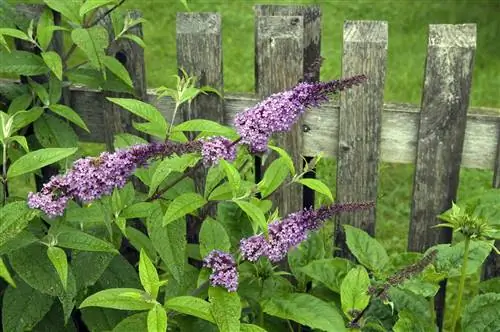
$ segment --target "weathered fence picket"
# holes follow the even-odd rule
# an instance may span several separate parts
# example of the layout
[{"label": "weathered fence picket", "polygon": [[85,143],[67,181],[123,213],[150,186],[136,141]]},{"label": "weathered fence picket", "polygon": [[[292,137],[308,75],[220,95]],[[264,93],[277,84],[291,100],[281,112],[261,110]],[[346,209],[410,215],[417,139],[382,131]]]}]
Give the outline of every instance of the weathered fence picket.
[{"label": "weathered fence picket", "polygon": [[[321,152],[326,156],[338,158],[336,201],[354,201],[377,200],[378,162],[415,163],[415,167],[408,250],[422,252],[434,244],[451,242],[451,233],[431,227],[438,223],[436,216],[449,208],[457,193],[460,167],[467,167],[494,170],[493,187],[500,188],[500,110],[468,107],[476,45],[476,24],[450,25],[430,25],[422,102],[420,106],[404,104],[383,104],[388,42],[388,24],[380,21],[347,21],[344,26],[342,77],[364,74],[369,78],[366,84],[341,93],[340,103],[334,102],[309,110],[290,132],[277,138],[277,144],[290,152],[297,170],[302,169],[302,156],[312,157]],[[264,5],[255,7],[255,94],[224,94],[224,100],[213,94],[199,96],[189,107],[182,110],[184,120],[202,118],[231,125],[235,114],[253,105],[273,93],[288,89],[304,79],[312,81],[319,79],[319,68],[313,66],[320,57],[321,35],[319,6],[285,6]],[[177,18],[177,65],[199,78],[199,85],[208,85],[223,93],[221,15],[214,13],[178,13]],[[109,95],[95,90],[72,87],[70,94],[70,104],[88,124],[91,134],[76,130],[82,140],[106,143],[110,148],[114,133],[131,130],[131,119],[104,98]],[[146,90],[145,68],[143,50],[130,44],[120,44],[107,53],[123,61],[134,83],[136,97],[156,105],[169,122],[176,104],[169,98],[157,99],[154,93]],[[336,245],[342,249],[342,255],[347,256],[341,224],[349,223],[374,234],[376,214],[374,209],[337,218]],[[293,186],[276,192],[273,199],[282,216],[303,208],[303,187]],[[484,273],[484,279],[500,275],[500,261],[491,255]],[[437,319],[441,322],[444,305],[444,291],[436,297]],[[197,188],[202,189],[202,174],[198,174]],[[143,35],[139,24],[133,33]],[[270,157],[264,166],[269,166]]]},{"label": "weathered fence picket", "polygon": [[[364,201],[377,201],[378,169],[380,144],[381,122],[386,66],[388,39],[388,27],[387,22],[366,21],[348,21],[344,23],[343,40],[342,77],[348,77],[363,74],[368,77],[367,81],[361,86],[346,90],[340,95],[340,104],[337,159],[337,187],[336,199],[341,202]],[[341,225],[348,224],[361,228],[373,235],[375,231],[375,206],[371,209],[338,216],[336,222],[336,246],[340,247],[343,256],[348,256],[348,249],[345,243],[345,236]]]}]

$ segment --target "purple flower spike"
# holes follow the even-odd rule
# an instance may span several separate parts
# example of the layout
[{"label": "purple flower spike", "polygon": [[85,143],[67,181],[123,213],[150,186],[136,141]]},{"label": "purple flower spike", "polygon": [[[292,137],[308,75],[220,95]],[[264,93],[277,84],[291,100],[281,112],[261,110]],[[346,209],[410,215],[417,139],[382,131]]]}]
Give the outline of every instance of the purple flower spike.
[{"label": "purple flower spike", "polygon": [[209,166],[217,164],[220,159],[231,161],[235,160],[236,156],[236,145],[230,140],[224,137],[213,137],[203,141],[202,153],[203,161],[205,166]]},{"label": "purple flower spike", "polygon": [[367,78],[363,75],[359,75],[351,78],[326,82],[304,82],[299,84],[290,90],[274,94],[251,108],[237,114],[233,123],[242,139],[242,143],[249,145],[250,149],[252,153],[266,152],[269,139],[273,133],[289,131],[294,123],[296,123],[301,114],[308,108],[318,106],[322,103],[328,101],[328,94],[336,93],[345,89],[361,83]]},{"label": "purple flower spike", "polygon": [[240,241],[240,251],[244,259],[254,262],[263,256],[268,257],[270,261],[275,262],[281,261],[287,254],[289,250],[297,246],[308,238],[309,232],[314,231],[320,228],[325,220],[341,212],[346,212],[367,209],[373,207],[373,203],[350,203],[336,204],[322,207],[317,210],[312,209],[312,208],[290,214],[286,218],[270,223],[268,229],[268,235],[267,240],[264,235],[255,235]]},{"label": "purple flower spike", "polygon": [[51,178],[38,193],[28,193],[28,207],[42,210],[51,218],[62,215],[69,200],[76,199],[82,202],[90,202],[112,193],[113,189],[123,187],[136,168],[146,165],[149,159],[157,157],[163,157],[171,155],[200,151],[203,143],[199,141],[184,143],[175,143],[171,142],[137,145],[127,149],[119,150],[113,153],[105,152],[96,158],[87,157],[77,160],[69,171],[64,175],[58,175]]},{"label": "purple flower spike", "polygon": [[229,254],[222,251],[216,250],[212,250],[203,260],[203,266],[212,269],[212,273],[209,278],[211,286],[220,286],[226,288],[230,292],[236,292],[238,285],[238,273],[236,268],[236,264],[234,258]]}]

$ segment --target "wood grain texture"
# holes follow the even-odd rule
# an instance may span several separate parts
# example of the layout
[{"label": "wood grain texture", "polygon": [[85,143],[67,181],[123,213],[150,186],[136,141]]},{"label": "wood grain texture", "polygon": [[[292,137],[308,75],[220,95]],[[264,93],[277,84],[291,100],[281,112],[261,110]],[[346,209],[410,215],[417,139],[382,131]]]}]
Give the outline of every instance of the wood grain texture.
[{"label": "wood grain texture", "polygon": [[[453,201],[455,201],[459,182],[459,176],[467,119],[467,114],[476,46],[476,27],[473,23],[463,25],[430,25],[422,102],[422,108],[419,125],[412,203],[410,215],[410,226],[408,242],[409,251],[424,251],[435,244],[452,242],[452,231],[447,228],[431,228],[440,222],[436,216],[450,208]],[[434,299],[437,326],[441,330],[444,323],[446,280],[442,280],[440,289]]]},{"label": "wood grain texture", "polygon": [[[289,89],[297,84],[303,76],[303,39],[304,31],[303,18],[299,16],[256,16],[255,56],[256,84],[256,92],[261,100],[274,93]],[[302,159],[300,155],[302,148],[302,120],[299,120],[289,132],[280,134],[275,136],[275,144],[285,149],[290,155],[298,172],[302,169]],[[280,216],[284,216],[295,211],[302,209],[302,195],[303,191],[301,186],[290,186],[286,188],[282,187],[270,195],[275,207],[279,208]],[[265,161],[264,170],[277,157],[274,153]]]},{"label": "wood grain texture", "polygon": [[[199,86],[209,86],[216,89],[223,94],[223,71],[221,17],[219,13],[178,13],[176,25],[177,63],[179,68],[183,69],[191,76],[197,76]],[[223,99],[213,93],[205,95],[198,95],[191,105],[180,107],[179,120],[187,120],[200,118],[214,121],[220,123],[224,123]],[[188,217],[188,241],[192,243],[198,243],[198,235],[201,224],[200,220]],[[195,186],[198,193],[203,194],[206,176],[208,169],[200,169],[194,174]],[[202,215],[215,217],[216,206],[202,210]],[[171,117],[167,117],[168,121],[171,122]],[[193,132],[189,138],[194,138]]]},{"label": "wood grain texture", "polygon": [[472,24],[465,25],[430,25],[429,34],[429,42],[425,74],[422,104],[418,135],[415,174],[408,249],[412,251],[423,251],[437,243],[449,242],[451,235],[448,231],[440,231],[430,228],[439,222],[436,216],[449,208],[456,197],[464,142],[474,57],[476,46],[476,26]]},{"label": "wood grain texture", "polygon": [[[337,169],[337,185],[336,202],[351,202],[376,201],[377,197],[378,170],[384,89],[385,81],[388,40],[388,27],[387,22],[372,21],[348,21],[344,24],[342,66],[342,77],[349,77],[362,74],[367,76],[367,81],[360,86],[344,91],[340,96],[340,106],[338,132]],[[340,248],[339,256],[351,257],[345,241],[345,234],[342,225],[349,224],[362,229],[374,236],[376,211],[374,207],[368,210],[338,215],[336,221],[335,245]]]}]

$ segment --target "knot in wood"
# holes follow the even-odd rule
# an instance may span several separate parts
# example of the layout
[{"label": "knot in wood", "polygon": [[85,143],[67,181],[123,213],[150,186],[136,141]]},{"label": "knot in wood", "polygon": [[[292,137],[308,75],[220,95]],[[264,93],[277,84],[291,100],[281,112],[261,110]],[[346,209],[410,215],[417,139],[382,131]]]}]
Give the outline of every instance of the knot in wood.
[{"label": "knot in wood", "polygon": [[303,124],[302,127],[303,132],[305,133],[310,131],[311,129],[307,124]]},{"label": "knot in wood", "polygon": [[350,150],[351,148],[346,142],[342,141],[339,144],[340,149],[345,152]]}]

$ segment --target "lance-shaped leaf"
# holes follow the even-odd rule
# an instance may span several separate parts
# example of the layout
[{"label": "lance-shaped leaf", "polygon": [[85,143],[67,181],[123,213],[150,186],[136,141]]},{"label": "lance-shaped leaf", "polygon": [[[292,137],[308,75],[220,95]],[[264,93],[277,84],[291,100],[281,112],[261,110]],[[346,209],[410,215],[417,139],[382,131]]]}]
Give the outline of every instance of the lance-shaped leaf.
[{"label": "lance-shaped leaf", "polygon": [[13,279],[10,273],[10,272],[4,262],[2,257],[0,257],[0,277],[4,279],[7,283],[13,287],[16,287],[15,281]]},{"label": "lance-shaped leaf", "polygon": [[123,310],[150,310],[155,306],[156,302],[145,292],[137,289],[129,288],[111,288],[96,293],[88,297],[81,303],[79,308],[92,307],[99,307]]},{"label": "lance-shaped leaf", "polygon": [[69,156],[75,153],[79,148],[48,148],[46,149],[42,149],[30,152],[16,160],[9,168],[7,175],[8,179],[24,174],[34,171],[48,165],[52,164]]},{"label": "lance-shaped leaf", "polygon": [[48,51],[46,52],[42,52],[41,55],[43,59],[46,64],[59,80],[62,80],[62,74],[63,68],[62,61],[60,57],[56,52],[52,51]]},{"label": "lance-shaped leaf", "polygon": [[163,332],[167,331],[167,314],[165,310],[162,306],[158,304],[153,307],[148,313],[147,320],[147,326],[148,332]]},{"label": "lance-shaped leaf", "polygon": [[214,250],[229,251],[231,246],[230,240],[228,235],[221,223],[211,218],[207,218],[202,224],[199,236],[200,246],[200,253],[202,257],[206,257],[210,252]]},{"label": "lance-shaped leaf", "polygon": [[193,212],[202,207],[206,204],[206,200],[200,195],[196,193],[186,193],[179,196],[170,203],[165,214],[163,218],[163,225],[166,225],[178,219],[183,217],[188,214]]},{"label": "lance-shaped leaf", "polygon": [[203,132],[205,137],[207,135],[216,136],[224,136],[230,138],[234,138],[238,137],[234,129],[225,126],[221,124],[214,121],[203,119],[192,119],[184,122],[174,127],[172,131],[188,131]]},{"label": "lance-shaped leaf", "polygon": [[148,312],[140,312],[142,313],[137,313],[133,315],[129,316],[121,321],[113,328],[112,332],[122,332],[143,331],[147,331],[148,326],[147,325],[147,320]]},{"label": "lance-shaped leaf", "polygon": [[296,172],[295,169],[294,164],[289,154],[283,149],[275,146],[269,145],[268,146],[269,148],[277,152],[286,164],[289,169],[292,176],[295,176]]},{"label": "lance-shaped leaf", "polygon": [[86,0],[81,6],[79,10],[79,16],[83,18],[85,14],[86,14],[97,8],[108,5],[117,3],[117,0]]},{"label": "lance-shaped leaf", "polygon": [[140,251],[139,270],[139,275],[142,285],[147,293],[154,299],[156,299],[159,291],[160,283],[159,277],[156,268],[143,249]]},{"label": "lance-shaped leaf", "polygon": [[167,300],[165,304],[165,308],[172,310],[185,314],[197,317],[213,323],[215,323],[215,320],[210,310],[211,304],[204,300],[196,297],[190,296],[179,296]]},{"label": "lance-shaped leaf", "polygon": [[51,246],[47,248],[47,254],[49,258],[57,272],[61,280],[64,289],[66,290],[68,283],[68,263],[66,254],[64,250],[60,248]]},{"label": "lance-shaped leaf", "polygon": [[108,46],[108,34],[106,30],[103,26],[96,26],[89,28],[80,28],[74,29],[71,33],[71,37],[73,41],[86,55],[91,65],[105,73],[104,68],[104,64],[105,50]]},{"label": "lance-shaped leaf", "polygon": [[60,116],[63,117],[81,128],[88,132],[90,132],[84,121],[82,119],[73,109],[65,105],[57,104],[55,105],[51,105],[50,104],[49,109]]},{"label": "lance-shaped leaf", "polygon": [[218,162],[221,164],[224,171],[226,175],[233,192],[233,196],[236,197],[237,194],[241,185],[241,177],[237,169],[233,165],[222,159]]},{"label": "lance-shaped leaf", "polygon": [[241,305],[239,295],[235,292],[228,292],[227,290],[220,287],[210,287],[208,293],[211,304],[211,312],[220,331],[225,332],[240,331],[240,325]]},{"label": "lance-shaped leaf", "polygon": [[49,72],[49,68],[45,64],[45,63],[41,57],[32,53],[24,51],[13,50],[10,52],[0,52],[0,72],[5,74],[20,75],[32,76],[45,74]]},{"label": "lance-shaped leaf", "polygon": [[60,13],[64,16],[70,21],[81,25],[82,21],[79,15],[79,9],[81,5],[81,0],[44,0],[45,4],[56,11]]},{"label": "lance-shaped leaf", "polygon": [[321,282],[331,290],[334,292],[339,293],[341,284],[348,272],[354,267],[353,263],[346,259],[340,258],[330,258],[324,259],[315,260],[300,269],[301,272],[313,279]]},{"label": "lance-shaped leaf", "polygon": [[292,293],[272,297],[262,303],[263,311],[270,315],[284,319],[292,320],[315,329],[319,329],[330,332],[341,332],[346,331],[343,318],[334,305],[323,301],[311,295],[303,293]]},{"label": "lance-shaped leaf", "polygon": [[297,180],[298,183],[305,185],[305,186],[310,188],[317,192],[326,196],[329,198],[330,202],[333,202],[333,196],[331,190],[322,181],[315,179],[306,178],[305,180],[304,178],[302,179]]},{"label": "lance-shaped leaf", "polygon": [[120,79],[128,86],[132,88],[133,88],[133,84],[129,74],[127,70],[116,58],[109,56],[104,56],[103,61],[104,66],[115,75]]},{"label": "lance-shaped leaf", "polygon": [[260,191],[263,198],[267,197],[273,192],[284,182],[287,177],[289,173],[288,167],[286,163],[283,158],[278,158],[272,162],[265,172],[262,181],[258,185]]},{"label": "lance-shaped leaf", "polygon": [[113,252],[118,253],[118,251],[114,248],[113,244],[108,242],[89,234],[79,230],[68,227],[64,227],[56,234],[57,242],[58,246],[66,248],[75,249],[85,251],[92,251]]},{"label": "lance-shaped leaf", "polygon": [[252,222],[252,226],[254,233],[258,233],[259,228],[266,233],[268,226],[264,214],[260,208],[253,204],[245,201],[241,201],[237,200],[238,201],[234,201],[249,217]]}]

